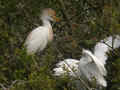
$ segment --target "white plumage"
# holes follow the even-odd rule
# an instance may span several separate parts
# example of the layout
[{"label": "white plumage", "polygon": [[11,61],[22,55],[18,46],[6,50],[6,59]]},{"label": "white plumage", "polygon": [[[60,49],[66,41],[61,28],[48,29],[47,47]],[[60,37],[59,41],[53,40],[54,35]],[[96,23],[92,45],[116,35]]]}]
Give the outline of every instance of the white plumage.
[{"label": "white plumage", "polygon": [[55,11],[49,8],[44,10],[43,11],[41,17],[42,23],[43,21],[43,26],[40,26],[32,31],[28,36],[25,42],[25,44],[24,44],[27,50],[27,53],[30,54],[36,53],[37,51],[41,51],[46,47],[47,43],[52,41],[53,39],[53,34],[52,27],[50,21],[58,21],[58,17],[57,19]]},{"label": "white plumage", "polygon": [[84,78],[91,82],[94,81],[96,81],[98,85],[102,85],[102,86],[106,87],[107,85],[106,81],[103,76],[104,76],[108,73],[107,72],[104,66],[99,60],[96,56],[94,56],[91,52],[87,50],[83,50],[83,55],[81,59],[80,58],[79,67],[78,69],[80,70],[80,74],[82,78],[84,75]]},{"label": "white plumage", "polygon": [[[107,75],[107,71],[106,70],[105,65],[107,58],[107,54],[105,53],[112,49],[108,46],[111,46],[112,48],[112,43],[114,47],[114,48],[118,48],[120,45],[120,37],[118,36],[116,36],[113,43],[112,42],[113,41],[112,36],[109,37],[97,43],[94,49],[94,55],[91,51],[83,49],[82,56],[80,60],[70,59],[66,59],[57,64],[57,68],[53,69],[54,73],[55,71],[54,75],[59,76],[64,74],[65,73],[66,73],[65,69],[63,69],[63,67],[68,68],[69,74],[72,76],[77,77],[78,75],[84,80],[88,80],[86,81],[91,82],[96,81],[97,85],[99,85],[105,87],[107,86],[107,83],[104,77],[105,76]],[[74,68],[76,69],[75,73],[69,68]],[[74,74],[78,73],[77,74],[77,75]],[[103,42],[104,40],[104,44]],[[64,65],[65,64],[67,65]]]},{"label": "white plumage", "polygon": [[[120,36],[118,35],[117,34],[114,38],[111,36],[103,40],[102,40],[96,44],[95,48],[94,49],[94,55],[98,58],[99,58],[102,63],[105,64],[106,64],[106,61],[108,57],[106,54],[106,52],[107,52],[113,48],[114,49],[119,47],[120,45]],[[111,49],[111,47],[112,47],[112,48]]]},{"label": "white plumage", "polygon": [[[43,27],[38,27],[38,28],[32,31],[27,38],[25,43],[27,50],[28,53],[35,53],[38,49],[40,51],[44,49],[46,47],[48,40],[48,35],[47,37],[48,33],[48,29]],[[42,29],[42,30],[41,31],[41,29]]]},{"label": "white plumage", "polygon": [[57,64],[55,65],[59,68],[55,68],[52,70],[56,72],[55,73],[54,75],[56,76],[65,75],[63,74],[67,73],[66,69],[67,71],[68,69],[68,74],[71,76],[76,76],[74,72],[73,72],[74,70],[77,74],[78,70],[79,60],[71,59],[65,59],[65,60],[60,62]]}]

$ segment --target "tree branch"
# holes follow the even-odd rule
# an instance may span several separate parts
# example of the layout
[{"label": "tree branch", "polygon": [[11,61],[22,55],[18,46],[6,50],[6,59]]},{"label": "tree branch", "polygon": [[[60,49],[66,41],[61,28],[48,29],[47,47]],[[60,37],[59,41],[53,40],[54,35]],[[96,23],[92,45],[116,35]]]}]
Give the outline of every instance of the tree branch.
[{"label": "tree branch", "polygon": [[9,85],[5,87],[6,86],[0,83],[0,88],[1,86],[2,90],[10,90],[16,83],[21,84],[22,82],[22,84],[27,82],[28,81],[20,80],[16,80],[12,81],[11,85]]},{"label": "tree branch", "polygon": [[0,82],[0,86],[3,90],[7,90],[7,88],[1,83]]}]

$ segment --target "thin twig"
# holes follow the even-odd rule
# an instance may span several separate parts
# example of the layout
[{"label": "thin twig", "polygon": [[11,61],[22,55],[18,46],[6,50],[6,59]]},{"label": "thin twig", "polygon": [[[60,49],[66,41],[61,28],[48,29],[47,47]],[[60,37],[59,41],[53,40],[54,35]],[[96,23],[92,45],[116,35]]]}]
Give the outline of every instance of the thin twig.
[{"label": "thin twig", "polygon": [[108,46],[108,47],[112,49],[112,50],[115,55],[119,55],[118,54],[114,49],[114,41],[115,37],[113,38],[112,39],[112,46],[111,46],[104,41],[101,43],[103,43]]},{"label": "thin twig", "polygon": [[14,80],[10,86],[8,87],[11,88],[17,83],[20,84],[22,83],[22,84],[26,82],[27,81],[21,80],[16,80],[15,81]]},{"label": "thin twig", "polygon": [[32,59],[36,69],[38,70],[36,71],[40,71],[40,67],[37,62],[38,61],[34,60],[34,56],[33,54]]},{"label": "thin twig", "polygon": [[10,90],[16,83],[21,84],[22,82],[22,84],[27,82],[28,81],[20,80],[16,80],[12,81],[12,82],[10,86],[8,86],[4,87],[6,86],[0,83],[0,88],[1,86],[2,90]]},{"label": "thin twig", "polygon": [[0,82],[0,86],[3,90],[7,90],[7,88],[1,83]]}]

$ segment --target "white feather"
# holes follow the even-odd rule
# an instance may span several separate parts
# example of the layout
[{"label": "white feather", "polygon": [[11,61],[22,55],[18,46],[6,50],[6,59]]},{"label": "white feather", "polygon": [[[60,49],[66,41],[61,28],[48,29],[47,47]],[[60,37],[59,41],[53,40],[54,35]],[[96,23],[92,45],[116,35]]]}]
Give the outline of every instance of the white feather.
[{"label": "white feather", "polygon": [[103,76],[107,74],[105,73],[107,73],[105,68],[103,64],[99,61],[97,57],[94,56],[91,52],[87,50],[83,50],[83,55],[81,59],[80,60],[79,66],[80,74],[81,76],[79,77],[83,77],[91,82],[96,80],[96,81],[98,84],[103,86],[106,87],[107,85],[106,81]]},{"label": "white feather", "polygon": [[[57,68],[55,68],[52,70],[56,73],[53,74],[56,76],[65,75],[63,74],[67,73],[68,70],[69,75],[72,76],[76,76],[74,72],[72,71],[78,72],[78,67],[79,61],[74,59],[64,59],[66,60],[59,62],[60,63],[56,64]],[[67,69],[67,70],[66,71],[66,69]]]},{"label": "white feather", "polygon": [[48,38],[49,32],[48,34],[49,30],[49,29],[45,27],[39,27],[35,29],[30,33],[25,42],[25,45],[27,49],[27,52],[31,54],[36,52],[37,51],[42,51],[46,46],[48,42]]},{"label": "white feather", "polygon": [[100,61],[104,64],[106,64],[106,61],[108,57],[106,53],[107,51],[108,53],[109,49],[110,51],[113,44],[113,49],[118,48],[120,45],[120,36],[116,35],[114,39],[113,38],[112,36],[109,37],[103,40],[102,40],[96,44],[95,48],[94,49],[94,55],[98,58],[99,58]]}]

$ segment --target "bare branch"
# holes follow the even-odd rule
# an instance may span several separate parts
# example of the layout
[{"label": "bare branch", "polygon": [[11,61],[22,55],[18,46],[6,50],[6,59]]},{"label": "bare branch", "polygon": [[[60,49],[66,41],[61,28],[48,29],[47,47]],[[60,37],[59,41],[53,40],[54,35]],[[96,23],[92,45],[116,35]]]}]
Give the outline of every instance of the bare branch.
[{"label": "bare branch", "polygon": [[21,80],[16,80],[15,81],[14,80],[10,86],[8,87],[11,88],[17,83],[20,84],[22,83],[22,84],[26,82],[27,81]]},{"label": "bare branch", "polygon": [[0,87],[4,90],[8,90],[7,89],[4,85],[0,83]]},{"label": "bare branch", "polygon": [[12,81],[11,85],[4,87],[6,86],[0,83],[0,88],[1,86],[2,90],[10,90],[12,87],[13,89],[13,87],[16,83],[21,84],[26,83],[28,81],[20,80],[16,80]]}]

